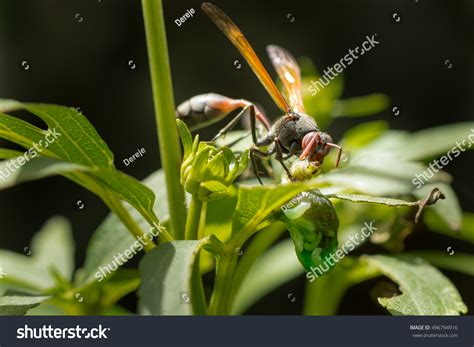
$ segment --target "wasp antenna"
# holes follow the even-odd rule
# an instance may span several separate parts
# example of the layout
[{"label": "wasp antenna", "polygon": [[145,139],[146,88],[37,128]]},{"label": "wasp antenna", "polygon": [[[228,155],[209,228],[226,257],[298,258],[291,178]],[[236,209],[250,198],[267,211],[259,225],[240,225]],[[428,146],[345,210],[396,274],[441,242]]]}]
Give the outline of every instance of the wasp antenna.
[{"label": "wasp antenna", "polygon": [[338,155],[336,163],[336,167],[339,167],[339,165],[342,153],[342,147],[336,144],[332,143],[327,143],[328,146],[333,147],[338,149]]}]

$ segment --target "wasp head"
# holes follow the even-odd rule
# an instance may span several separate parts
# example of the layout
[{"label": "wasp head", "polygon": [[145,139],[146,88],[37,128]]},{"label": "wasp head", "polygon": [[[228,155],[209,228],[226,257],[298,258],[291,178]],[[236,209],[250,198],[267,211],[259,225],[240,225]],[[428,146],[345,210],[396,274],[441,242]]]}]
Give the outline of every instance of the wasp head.
[{"label": "wasp head", "polygon": [[338,157],[336,163],[336,167],[338,167],[342,151],[341,147],[333,143],[331,136],[326,133],[321,132],[317,131],[313,131],[308,133],[303,137],[302,144],[302,153],[299,158],[301,160],[308,158],[312,161],[322,164],[324,158],[329,152],[332,147],[339,148]]}]

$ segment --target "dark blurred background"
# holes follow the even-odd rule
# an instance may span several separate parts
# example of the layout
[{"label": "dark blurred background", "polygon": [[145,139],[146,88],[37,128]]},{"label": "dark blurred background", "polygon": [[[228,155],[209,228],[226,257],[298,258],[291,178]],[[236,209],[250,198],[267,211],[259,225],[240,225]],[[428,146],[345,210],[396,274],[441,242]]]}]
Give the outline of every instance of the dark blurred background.
[{"label": "dark blurred background", "polygon": [[[349,49],[361,44],[366,36],[376,33],[380,44],[345,70],[345,98],[376,92],[387,93],[393,105],[386,111],[372,118],[388,120],[392,128],[412,131],[443,124],[473,120],[474,64],[474,1],[470,0],[373,0],[289,1],[278,0],[257,2],[253,0],[228,1],[214,0],[216,4],[229,13],[247,36],[266,66],[271,67],[265,52],[266,45],[272,43],[285,47],[296,56],[308,55],[321,71],[339,61]],[[29,101],[54,103],[77,107],[86,115],[114,152],[118,168],[140,179],[160,168],[140,0],[0,0],[0,97]],[[207,92],[216,92],[232,97],[249,99],[262,104],[268,114],[280,114],[245,63],[240,70],[234,67],[234,60],[243,61],[235,49],[199,9],[200,1],[164,1],[169,49],[176,103],[181,102],[194,95]],[[64,215],[72,222],[77,246],[76,258],[79,265],[83,263],[85,247],[92,233],[109,211],[98,198],[63,178],[50,178],[10,189],[0,193],[0,247],[22,253],[33,235],[47,219],[54,215]],[[445,168],[455,179],[453,184],[464,211],[474,211],[472,168],[474,152],[466,152]],[[257,305],[250,313],[300,313],[303,278],[289,284]],[[354,288],[346,295],[341,312],[345,314],[384,313],[368,295],[374,284],[370,282]],[[446,239],[431,232],[409,239],[409,248],[433,246],[438,249],[446,249]],[[472,295],[468,295],[474,287],[472,278],[449,273],[469,307],[474,307]],[[349,119],[336,122],[329,131],[336,140],[344,131],[367,119]],[[126,167],[122,162],[142,147],[146,149],[145,156]],[[179,28],[174,21],[192,7],[197,12]],[[296,303],[287,300],[289,291],[297,298]],[[401,111],[397,117],[391,110],[395,105]],[[466,250],[467,244],[451,244]]]}]

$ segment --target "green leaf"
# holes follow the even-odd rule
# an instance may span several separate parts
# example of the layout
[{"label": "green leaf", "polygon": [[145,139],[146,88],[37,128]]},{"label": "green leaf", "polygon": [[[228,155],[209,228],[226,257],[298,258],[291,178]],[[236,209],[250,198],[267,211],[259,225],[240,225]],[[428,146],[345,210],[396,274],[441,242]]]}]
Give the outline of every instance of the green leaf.
[{"label": "green leaf", "polygon": [[[55,175],[59,175],[84,170],[88,170],[89,168],[77,164],[65,162],[61,160],[53,158],[49,158],[38,156],[38,157],[30,159],[21,166],[13,170],[9,169],[9,160],[0,162],[0,172],[3,173],[0,180],[0,190],[12,187],[22,183],[37,180]],[[10,160],[17,161],[19,157],[17,157]]]},{"label": "green leaf", "polygon": [[462,211],[456,194],[450,186],[446,184],[440,183],[429,183],[431,184],[426,184],[419,189],[413,192],[416,197],[420,199],[427,196],[430,191],[436,187],[440,189],[445,196],[444,200],[439,201],[434,205],[431,208],[449,227],[452,230],[459,231],[462,225]]},{"label": "green leaf", "polygon": [[290,240],[286,240],[277,244],[261,256],[250,269],[241,286],[236,296],[232,314],[240,314],[244,312],[251,306],[266,295],[287,282],[297,277],[303,273],[303,269],[300,264],[295,254],[293,242]]},{"label": "green leaf", "polygon": [[388,128],[388,124],[383,121],[374,121],[372,122],[368,122],[357,125],[349,130],[345,132],[344,136],[341,143],[345,151],[352,151],[363,147],[370,143],[383,134]]},{"label": "green leaf", "polygon": [[175,241],[168,243],[162,244],[146,254],[140,264],[140,271],[142,283],[138,293],[139,299],[139,313],[147,315],[180,315],[205,314],[205,308],[203,295],[193,279],[193,273],[196,269],[197,259],[199,252],[208,243],[209,238],[205,238],[197,241]]},{"label": "green leaf", "polygon": [[0,279],[0,286],[21,291],[26,293],[37,294],[45,293],[53,289],[56,285],[56,280],[52,273],[51,273],[40,264],[31,259],[26,256],[2,249],[0,252],[0,269],[5,274]]},{"label": "green leaf", "polygon": [[390,311],[393,315],[456,315],[467,312],[467,308],[454,285],[438,270],[422,259],[410,256],[400,256],[392,257],[381,255],[376,255],[372,256],[364,256],[365,260],[399,285],[402,294],[391,298],[379,298],[379,303]]},{"label": "green leaf", "polygon": [[66,161],[72,162],[88,166],[96,166],[104,168],[113,168],[113,154],[94,128],[90,123],[83,115],[73,108],[55,105],[37,104],[26,104],[18,103],[21,107],[18,108],[24,109],[34,114],[46,122],[50,131],[60,134],[53,142],[49,143],[44,139],[47,132],[19,119],[4,114],[0,114],[0,136],[6,139],[16,143],[28,149],[36,143],[41,150],[40,153],[44,156],[60,158]]},{"label": "green leaf", "polygon": [[[136,240],[129,232],[124,225],[115,214],[111,213],[98,228],[90,239],[86,252],[86,258],[84,266],[78,278],[78,285],[83,286],[91,283],[100,278],[99,268],[104,268],[113,262],[114,258],[117,254],[121,254],[132,246]],[[155,203],[153,208],[162,225],[166,223],[169,219],[169,211],[167,201],[167,194],[164,173],[162,170],[158,170],[143,181],[143,184],[149,187],[156,195]],[[126,209],[142,229],[148,230],[148,222],[131,206],[127,204]]]},{"label": "green leaf", "polygon": [[30,309],[37,306],[41,303],[49,298],[49,296],[5,296],[0,298],[0,316],[20,316],[24,315]]},{"label": "green leaf", "polygon": [[[469,149],[473,149],[474,147],[470,146],[468,148],[469,142],[468,136],[473,134],[474,122],[466,122],[464,123],[458,123],[436,127],[419,131],[411,134],[403,144],[397,149],[397,153],[399,153],[407,160],[417,160],[431,158],[452,151],[458,142],[462,144],[465,140],[463,148]],[[457,157],[459,154],[455,155],[453,150],[453,158]]]},{"label": "green leaf", "polygon": [[[334,170],[319,177],[322,182],[331,185],[343,188],[350,191],[366,194],[382,196],[385,195],[403,195],[411,193],[416,187],[415,182],[416,176],[428,168],[422,163],[405,161],[395,151],[405,139],[404,133],[393,132],[389,131],[368,143],[366,146],[351,153],[349,166],[338,170]],[[452,176],[442,171],[434,174],[431,180],[433,183],[438,182],[450,183]]]},{"label": "green leaf", "polygon": [[70,223],[64,218],[60,217],[56,217],[49,220],[37,234],[33,237],[31,246],[34,260],[41,264],[43,268],[51,270],[53,269],[56,274],[61,276],[64,280],[71,281],[74,270],[74,251],[75,247]]},{"label": "green leaf", "polygon": [[[416,201],[412,202],[399,199],[388,198],[373,196],[364,195],[356,194],[349,194],[338,193],[326,195],[327,198],[334,198],[349,201],[356,203],[362,203],[377,204],[395,207],[408,206],[417,206],[420,204]],[[428,193],[424,195],[426,196],[429,192],[426,192]]]},{"label": "green leaf", "polygon": [[385,110],[389,105],[390,101],[388,97],[384,94],[371,94],[364,96],[360,97],[356,97],[343,100],[338,100],[334,106],[333,117],[360,117],[372,115],[380,112]]},{"label": "green leaf", "polygon": [[74,249],[70,224],[63,218],[57,217],[48,221],[40,231],[35,236],[32,241],[31,248],[25,247],[26,256],[5,250],[0,250],[0,267],[6,275],[0,278],[0,284],[8,288],[23,292],[35,294],[41,294],[53,292],[62,284],[57,276],[61,277],[61,281],[65,281],[69,280],[74,269]]},{"label": "green leaf", "polygon": [[409,194],[414,188],[411,182],[405,178],[401,177],[394,177],[385,173],[380,173],[369,168],[359,167],[349,167],[342,169],[333,171],[323,175],[319,176],[316,180],[323,184],[335,186],[343,189],[349,191],[376,196],[395,196]]},{"label": "green leaf", "polygon": [[0,99],[0,112],[2,112],[6,113],[21,109],[22,107],[21,103],[15,100],[9,99]]},{"label": "green leaf", "polygon": [[[58,174],[63,175],[101,197],[110,208],[116,212],[116,206],[112,205],[111,201],[117,201],[113,204],[120,204],[119,199],[126,201],[130,204],[142,215],[149,225],[157,228],[159,225],[159,220],[155,214],[153,208],[155,197],[154,192],[134,178],[114,169],[107,169],[96,167],[90,167],[64,162],[58,159],[50,158],[45,158],[40,156],[27,161],[20,167],[12,171],[8,169],[9,162],[0,162],[0,168],[5,175],[8,171],[8,176],[4,179],[0,181],[0,189],[7,188],[23,182],[42,178]],[[167,238],[170,236],[162,229],[161,237]]]},{"label": "green leaf", "polygon": [[57,304],[55,299],[52,299],[44,301],[37,306],[28,310],[25,315],[28,316],[59,316],[68,315],[68,312],[62,306]]},{"label": "green leaf", "polygon": [[191,133],[185,123],[178,119],[176,121],[177,125],[178,133],[181,139],[181,141],[183,145],[184,153],[183,158],[186,159],[190,154],[192,150],[193,145],[193,141]]},{"label": "green leaf", "polygon": [[466,274],[470,276],[474,276],[474,255],[462,253],[458,253],[453,249],[454,253],[452,254],[446,252],[434,251],[421,251],[411,252],[410,255],[418,257],[421,257],[431,264],[442,269],[454,271]]},{"label": "green leaf", "polygon": [[22,152],[16,150],[6,149],[0,148],[0,159],[9,159],[17,157],[23,154]]},{"label": "green leaf", "polygon": [[100,303],[101,307],[106,308],[112,307],[115,304],[122,298],[126,295],[135,291],[139,287],[140,283],[140,279],[139,275],[138,270],[132,269],[124,269],[122,268],[115,272],[113,276],[108,280],[103,283],[100,287],[102,297]]},{"label": "green leaf", "polygon": [[455,231],[446,223],[444,218],[434,211],[429,209],[425,212],[423,220],[430,230],[450,237],[467,241],[474,244],[474,213],[467,212],[463,213],[463,218],[461,230]]},{"label": "green leaf", "polygon": [[[156,227],[159,221],[153,211],[154,195],[152,191],[133,178],[114,169],[113,162],[113,156],[107,146],[84,116],[74,109],[61,106],[38,104],[24,104],[16,103],[17,108],[26,109],[39,117],[46,122],[49,127],[47,132],[19,119],[0,113],[0,136],[16,143],[28,149],[28,154],[34,158],[40,152],[42,156],[57,158],[90,168],[90,172],[76,173],[60,173],[100,196],[115,213],[120,213],[122,205],[115,200],[121,199],[133,205],[152,226]],[[27,158],[26,155],[13,160],[23,161],[20,165],[24,165]],[[48,133],[53,134],[55,141],[46,141]],[[141,233],[141,231],[129,225],[130,230],[135,233]],[[16,177],[11,177],[10,184],[17,181]],[[164,231],[162,237],[170,238]],[[45,175],[50,175],[52,171],[47,171]],[[126,222],[123,214],[121,220]],[[11,106],[11,101],[6,103]],[[12,163],[8,161],[5,165]]]},{"label": "green leaf", "polygon": [[292,183],[285,185],[278,185],[256,186],[252,187],[244,186],[239,187],[238,196],[238,202],[237,207],[234,213],[232,230],[232,234],[236,235],[240,233],[244,234],[243,239],[248,238],[252,232],[256,230],[259,225],[275,210],[279,209],[285,203],[299,193],[319,187],[321,184],[315,181],[308,181],[303,183]]},{"label": "green leaf", "polygon": [[153,210],[155,199],[155,195],[153,191],[134,178],[120,171],[104,169],[99,169],[93,170],[93,173],[88,175],[97,178],[101,181],[101,183],[111,190],[121,199],[129,203],[147,220],[150,225],[158,225],[159,221]]}]

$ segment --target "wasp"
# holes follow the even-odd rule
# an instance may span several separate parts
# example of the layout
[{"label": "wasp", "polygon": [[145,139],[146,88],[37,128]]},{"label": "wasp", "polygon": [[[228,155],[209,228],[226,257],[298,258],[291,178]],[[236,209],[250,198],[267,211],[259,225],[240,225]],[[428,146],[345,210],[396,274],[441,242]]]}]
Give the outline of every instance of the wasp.
[{"label": "wasp", "polygon": [[[258,180],[262,184],[257,168],[256,157],[268,157],[274,154],[277,161],[279,161],[291,180],[292,176],[284,161],[294,155],[299,156],[300,161],[306,159],[320,166],[331,148],[338,148],[338,154],[336,168],[339,164],[342,151],[342,147],[334,143],[330,135],[320,130],[314,118],[305,113],[301,91],[301,78],[300,69],[295,59],[287,50],[275,45],[266,46],[271,61],[283,85],[288,101],[279,90],[246,38],[229,16],[216,6],[210,3],[203,3],[201,8],[236,47],[256,75],[275,103],[285,113],[273,125],[261,110],[252,102],[242,99],[234,99],[214,93],[204,94],[195,96],[178,106],[176,112],[178,118],[182,120],[193,130],[206,126],[219,121],[235,110],[242,109],[214,138],[213,141],[229,132],[246,114],[250,115],[251,134],[254,145],[250,150],[250,154],[253,170]],[[267,130],[266,135],[258,137],[256,125],[257,120]],[[267,152],[261,149],[268,146]]]}]

